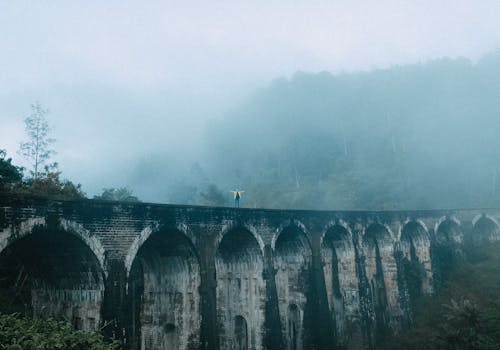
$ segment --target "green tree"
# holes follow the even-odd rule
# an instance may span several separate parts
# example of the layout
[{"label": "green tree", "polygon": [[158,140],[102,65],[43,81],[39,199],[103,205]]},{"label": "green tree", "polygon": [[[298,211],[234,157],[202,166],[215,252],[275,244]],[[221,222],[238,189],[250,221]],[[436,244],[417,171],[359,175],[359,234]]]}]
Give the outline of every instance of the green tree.
[{"label": "green tree", "polygon": [[14,186],[21,183],[22,179],[22,173],[23,169],[12,164],[12,158],[6,158],[7,154],[5,150],[0,149],[0,191],[8,191],[12,190]]},{"label": "green tree", "polygon": [[68,180],[61,179],[61,171],[58,170],[58,163],[54,163],[50,165],[45,165],[44,171],[40,173],[38,178],[31,178],[25,181],[22,192],[34,195],[46,197],[54,197],[58,199],[80,199],[85,198],[85,194],[82,189],[80,184],[75,184]]},{"label": "green tree", "polygon": [[41,175],[39,171],[56,152],[50,147],[55,141],[55,139],[49,137],[51,130],[46,117],[48,110],[43,108],[39,101],[31,105],[32,113],[24,119],[25,125],[25,129],[29,141],[21,142],[19,153],[29,161],[32,168],[30,172],[33,178],[36,179]]},{"label": "green tree", "polygon": [[119,201],[130,202],[139,202],[139,199],[135,196],[133,194],[131,190],[125,187],[118,188],[104,188],[102,194],[94,196],[94,199],[101,200]]}]

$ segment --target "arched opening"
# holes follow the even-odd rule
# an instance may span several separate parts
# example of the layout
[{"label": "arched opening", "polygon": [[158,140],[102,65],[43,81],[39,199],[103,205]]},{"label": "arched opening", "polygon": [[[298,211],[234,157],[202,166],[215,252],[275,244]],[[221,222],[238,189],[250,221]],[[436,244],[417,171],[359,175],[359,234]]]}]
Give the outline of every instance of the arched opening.
[{"label": "arched opening", "polygon": [[246,229],[238,227],[225,234],[220,243],[216,255],[216,275],[217,311],[219,342],[219,349],[233,349],[239,341],[237,336],[241,336],[244,328],[247,336],[240,339],[247,339],[247,348],[262,348],[265,305],[265,286],[263,278],[263,258],[261,250],[255,237]]},{"label": "arched opening", "polygon": [[104,292],[104,274],[98,260],[89,247],[79,238],[75,235],[58,229],[35,228],[32,233],[13,242],[0,253],[0,290],[7,304],[2,307],[14,311],[27,312],[36,318],[53,318],[70,322],[76,329],[85,330],[98,330],[101,324],[101,308]]},{"label": "arched opening", "polygon": [[234,349],[237,350],[248,350],[248,334],[247,323],[244,317],[243,317],[239,315],[235,317],[235,322],[234,326],[235,332],[235,345]]},{"label": "arched opening", "polygon": [[364,237],[364,242],[366,242],[379,243],[377,244],[388,242],[392,243],[392,238],[389,232],[385,226],[381,224],[377,223],[376,223],[369,225],[365,232]]},{"label": "arched opening", "polygon": [[347,229],[340,225],[334,225],[326,231],[323,239],[321,248],[326,288],[331,317],[335,321],[338,337],[341,343],[345,343],[348,336],[345,331],[353,328],[351,324],[357,316],[359,312],[359,294],[358,281],[356,269],[356,256],[351,236]]},{"label": "arched opening", "polygon": [[[399,317],[399,310],[397,278],[396,263],[394,258],[393,243],[390,233],[383,225],[375,223],[369,226],[366,230],[363,239],[363,247],[365,259],[365,272],[369,289],[368,301],[375,316],[375,325],[372,325],[372,331],[375,331],[375,338],[377,341],[387,336],[390,329],[391,316]],[[388,293],[389,289],[392,293]]]},{"label": "arched opening", "polygon": [[472,241],[477,242],[483,242],[485,241],[489,242],[496,241],[500,240],[500,230],[497,224],[492,220],[485,216],[483,216],[477,220],[474,226]]},{"label": "arched opening", "polygon": [[463,240],[463,233],[461,228],[459,224],[455,221],[450,219],[445,219],[439,226],[437,230],[436,236],[436,240],[438,244],[448,244],[450,243],[455,244],[460,244]]},{"label": "arched opening", "polygon": [[310,245],[303,231],[295,226],[289,226],[282,231],[278,237],[275,244],[275,254],[276,284],[278,299],[278,303],[281,321],[283,335],[287,349],[292,349],[290,330],[288,325],[288,317],[289,305],[295,305],[300,315],[299,319],[294,323],[296,327],[296,335],[294,336],[299,347],[299,349],[303,349],[304,319],[304,315],[308,305],[310,295],[312,253]]},{"label": "arched opening", "polygon": [[199,301],[200,271],[198,259],[191,243],[184,234],[176,230],[162,230],[151,235],[139,249],[132,265],[129,277],[129,293],[132,311],[132,328],[131,341],[134,348],[144,350],[175,349],[191,349],[199,347],[199,333],[201,319],[199,308]]},{"label": "arched opening", "polygon": [[456,262],[462,259],[463,253],[460,243],[462,243],[464,237],[462,229],[458,223],[451,219],[448,218],[440,223],[436,231],[434,244],[432,246],[432,258],[434,274],[433,273],[436,288],[440,288],[448,277],[449,273]]},{"label": "arched opening", "polygon": [[401,242],[402,252],[404,256],[405,269],[405,275],[410,296],[413,300],[421,294],[428,294],[433,292],[432,277],[432,271],[431,246],[429,234],[421,224],[415,221],[411,221],[404,225],[401,235]]},{"label": "arched opening", "polygon": [[410,259],[414,258],[418,259],[418,248],[422,246],[428,245],[430,241],[429,236],[427,232],[423,226],[419,223],[415,221],[410,221],[404,225],[402,230],[401,237],[401,241],[409,243],[413,248],[414,252],[411,252],[411,256],[409,256]]}]

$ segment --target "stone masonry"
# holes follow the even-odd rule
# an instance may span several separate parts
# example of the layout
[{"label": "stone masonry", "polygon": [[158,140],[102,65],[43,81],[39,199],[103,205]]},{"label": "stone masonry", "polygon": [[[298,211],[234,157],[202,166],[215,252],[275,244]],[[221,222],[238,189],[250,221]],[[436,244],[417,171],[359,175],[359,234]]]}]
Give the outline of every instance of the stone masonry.
[{"label": "stone masonry", "polygon": [[[69,320],[75,328],[88,330],[103,329],[110,337],[120,340],[126,349],[158,350],[163,349],[342,349],[373,348],[378,340],[412,324],[411,299],[420,294],[432,294],[439,285],[444,258],[441,252],[457,252],[463,244],[500,240],[500,210],[338,211],[279,210],[223,208],[135,203],[104,202],[91,200],[61,201],[32,198],[0,198],[0,288],[18,287],[30,301],[29,307],[36,317],[54,317]],[[419,272],[418,279],[410,280],[409,268]]]}]

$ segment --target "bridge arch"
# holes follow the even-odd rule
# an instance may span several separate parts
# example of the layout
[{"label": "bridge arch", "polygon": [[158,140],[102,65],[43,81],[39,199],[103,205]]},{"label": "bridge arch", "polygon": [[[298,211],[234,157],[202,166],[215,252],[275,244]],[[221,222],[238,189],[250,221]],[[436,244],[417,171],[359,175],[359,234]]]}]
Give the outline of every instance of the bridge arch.
[{"label": "bridge arch", "polygon": [[431,245],[430,236],[424,224],[417,220],[409,220],[403,226],[401,232],[400,246],[403,257],[401,269],[404,271],[404,277],[411,302],[417,299],[420,294],[429,294],[433,292],[432,274]]},{"label": "bridge arch", "polygon": [[348,225],[342,222],[337,222],[327,226],[321,240],[321,254],[327,295],[331,318],[335,321],[338,336],[340,343],[345,344],[350,336],[347,332],[354,332],[356,328],[355,321],[359,313],[359,289],[357,272],[356,267],[356,254],[352,238],[352,234]]},{"label": "bridge arch", "polygon": [[237,350],[248,350],[249,348],[248,335],[248,328],[247,323],[244,317],[239,315],[237,316],[236,316],[234,320],[235,336],[235,344],[236,342],[234,349]]},{"label": "bridge arch", "polygon": [[[138,239],[143,242],[138,248],[128,271],[128,293],[131,309],[131,342],[135,348],[146,349],[189,349],[199,347],[201,318],[200,311],[200,299],[199,288],[201,283],[199,258],[195,248],[188,236],[177,227],[165,227],[159,225],[153,228],[146,228]],[[137,249],[133,246],[131,250]]]},{"label": "bridge arch", "polygon": [[274,251],[276,246],[276,242],[283,231],[285,231],[287,228],[294,227],[303,232],[309,246],[311,246],[311,245],[308,238],[307,237],[307,231],[306,227],[301,221],[294,219],[290,220],[287,220],[283,222],[282,223],[279,227],[278,226],[275,233],[272,237],[271,243],[271,247]]},{"label": "bridge arch", "polygon": [[265,244],[261,236],[258,231],[253,225],[243,224],[237,221],[232,221],[225,224],[220,232],[217,234],[215,243],[216,247],[219,247],[222,241],[227,234],[236,232],[241,230],[246,231],[252,235],[254,239],[257,243],[262,255],[263,253]]},{"label": "bridge arch", "polygon": [[472,240],[476,242],[485,241],[496,241],[500,240],[500,227],[497,221],[493,218],[485,214],[475,217],[473,221],[473,225]]},{"label": "bridge arch", "polygon": [[249,349],[262,348],[264,333],[265,301],[266,296],[263,275],[264,262],[262,250],[256,235],[244,226],[234,225],[220,235],[220,239],[215,256],[216,278],[217,324],[219,339],[219,348],[224,350],[237,348],[246,342]]},{"label": "bridge arch", "polygon": [[404,255],[407,259],[412,260],[421,261],[431,259],[427,255],[429,254],[430,242],[430,236],[427,230],[424,225],[420,222],[416,220],[408,220],[402,227],[401,232],[401,236],[400,240],[402,249]]},{"label": "bridge arch", "polygon": [[453,217],[443,217],[436,223],[435,234],[435,239],[438,244],[449,243],[459,244],[463,242],[464,235],[462,229],[460,221]]},{"label": "bridge arch", "polygon": [[104,265],[104,251],[99,241],[80,225],[68,220],[61,220],[53,224],[47,224],[45,218],[37,217],[22,222],[15,231],[2,242],[2,249],[0,253],[0,288],[7,293],[13,293],[15,302],[22,304],[29,305],[33,316],[43,318],[50,317],[69,320],[75,328],[85,330],[95,330],[99,328],[101,323],[101,308],[104,295],[104,283],[106,276]]},{"label": "bridge arch", "polygon": [[378,222],[375,222],[370,224],[365,228],[363,236],[363,242],[373,244],[371,243],[392,242],[393,240],[393,236],[391,231],[388,226]]},{"label": "bridge arch", "polygon": [[405,221],[401,227],[401,231],[400,240],[403,241],[428,240],[430,240],[430,236],[426,225],[421,221],[417,219],[410,219]]},{"label": "bridge arch", "polygon": [[199,261],[199,255],[193,244],[194,239],[192,233],[185,224],[179,224],[174,227],[166,228],[158,222],[145,227],[134,240],[131,245],[125,257],[125,267],[127,278],[128,278],[133,263],[136,257],[139,250],[145,242],[149,239],[151,235],[155,234],[162,230],[170,231],[175,230],[185,235],[191,245],[192,245],[193,251],[196,255]]},{"label": "bridge arch", "polygon": [[[278,304],[284,341],[287,349],[293,349],[293,346],[300,345],[300,349],[308,346],[304,342],[304,331],[309,321],[309,304],[313,302],[311,292],[311,287],[312,276],[311,272],[312,262],[312,250],[311,245],[305,231],[299,226],[292,223],[281,231],[276,238],[274,250],[274,264],[276,272],[275,278],[278,298]],[[289,326],[293,323],[293,327]]]},{"label": "bridge arch", "polygon": [[[323,232],[321,236],[320,243],[323,246],[325,239],[332,241],[342,241],[351,240],[352,244],[352,233],[351,229],[348,224],[344,220],[334,221],[330,222],[324,227]],[[334,228],[335,233],[331,232]]]},{"label": "bridge arch", "polygon": [[[60,218],[55,226],[58,230],[62,230],[66,233],[74,236],[81,240],[92,252],[97,259],[101,268],[107,277],[108,272],[106,268],[105,250],[100,241],[97,237],[91,234],[89,230],[85,229],[84,226],[74,221]],[[14,229],[7,233],[9,234],[0,239],[0,253],[12,243],[36,232],[39,230],[49,230],[49,226],[46,221],[46,217],[38,217],[30,218],[23,221]]]},{"label": "bridge arch", "polygon": [[306,250],[309,255],[312,255],[312,247],[306,232],[307,232],[304,225],[297,221],[292,221],[290,224],[281,228],[275,237],[273,241],[274,241],[272,246],[275,252],[279,250],[288,249],[296,250],[299,246]]}]

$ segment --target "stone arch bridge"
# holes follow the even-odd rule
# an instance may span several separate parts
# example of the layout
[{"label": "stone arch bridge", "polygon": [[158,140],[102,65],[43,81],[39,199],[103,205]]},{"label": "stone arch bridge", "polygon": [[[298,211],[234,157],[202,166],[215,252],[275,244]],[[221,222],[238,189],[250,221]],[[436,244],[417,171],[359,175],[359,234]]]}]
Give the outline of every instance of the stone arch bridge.
[{"label": "stone arch bridge", "polygon": [[332,211],[242,209],[92,201],[60,201],[31,198],[0,198],[0,288],[16,291],[17,298],[27,305],[36,317],[55,317],[68,320],[78,329],[104,329],[110,336],[122,341],[125,349],[289,349],[372,348],[377,340],[408,326],[412,319],[412,299],[420,294],[432,294],[442,278],[446,252],[452,254],[465,243],[499,239],[500,210]]}]

